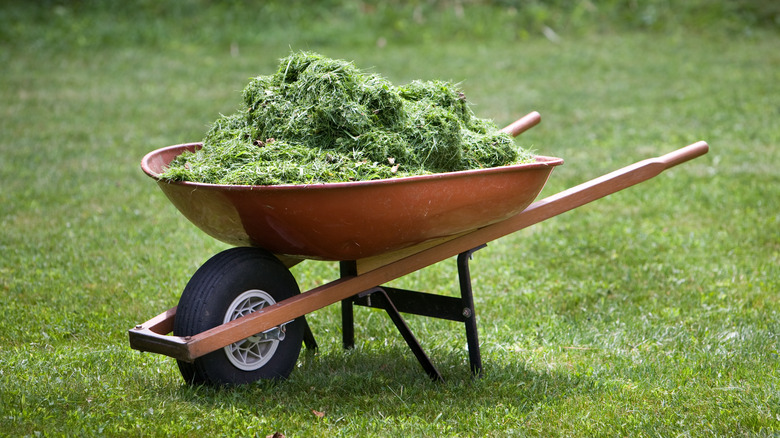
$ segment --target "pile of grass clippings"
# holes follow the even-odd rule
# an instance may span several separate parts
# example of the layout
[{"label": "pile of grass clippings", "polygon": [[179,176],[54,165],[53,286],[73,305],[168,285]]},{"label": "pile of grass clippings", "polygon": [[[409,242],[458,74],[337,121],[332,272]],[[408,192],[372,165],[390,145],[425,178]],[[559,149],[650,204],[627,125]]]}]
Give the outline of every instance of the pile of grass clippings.
[{"label": "pile of grass clippings", "polygon": [[234,114],[221,116],[207,134],[199,151],[179,155],[161,177],[168,180],[237,185],[303,184],[368,180],[500,166],[533,160],[531,153],[517,147],[510,135],[501,132],[492,121],[476,118],[467,103],[464,94],[453,84],[440,81],[416,81],[397,87],[378,75],[364,73],[349,62],[330,59],[311,52],[297,52],[281,60],[278,71],[272,75],[255,77],[243,91],[243,104]]}]

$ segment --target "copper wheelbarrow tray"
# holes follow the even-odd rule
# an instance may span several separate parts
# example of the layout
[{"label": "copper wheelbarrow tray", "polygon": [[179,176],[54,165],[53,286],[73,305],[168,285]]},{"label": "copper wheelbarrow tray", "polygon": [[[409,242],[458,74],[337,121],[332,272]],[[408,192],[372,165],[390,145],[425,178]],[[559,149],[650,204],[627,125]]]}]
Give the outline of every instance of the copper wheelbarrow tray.
[{"label": "copper wheelbarrow tray", "polygon": [[[164,181],[159,176],[175,157],[186,151],[194,151],[202,147],[199,142],[157,149],[142,159],[142,169],[154,179],[167,197],[187,219],[210,236],[234,246],[257,246],[279,255],[321,260],[355,260],[393,251],[432,239],[458,234],[503,220],[524,210],[541,191],[554,167],[563,163],[561,158],[537,156],[535,162],[501,167],[368,181],[301,185],[245,186]],[[530,123],[538,121],[532,113]]]}]

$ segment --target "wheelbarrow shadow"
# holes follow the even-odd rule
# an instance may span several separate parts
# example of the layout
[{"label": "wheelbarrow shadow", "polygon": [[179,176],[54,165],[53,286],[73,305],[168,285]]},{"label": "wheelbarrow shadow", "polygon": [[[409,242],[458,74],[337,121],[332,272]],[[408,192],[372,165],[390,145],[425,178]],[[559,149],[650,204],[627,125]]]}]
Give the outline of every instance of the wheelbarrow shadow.
[{"label": "wheelbarrow shadow", "polygon": [[424,421],[466,422],[466,417],[477,415],[493,415],[499,407],[505,414],[505,422],[520,425],[523,417],[543,406],[553,405],[586,389],[592,397],[594,391],[608,391],[587,376],[573,375],[558,371],[538,370],[525,363],[496,362],[487,357],[483,377],[473,377],[461,352],[437,353],[437,360],[446,382],[433,381],[421,370],[418,362],[401,345],[379,350],[372,346],[370,351],[359,347],[346,351],[336,350],[318,355],[302,354],[298,367],[286,381],[262,381],[247,385],[228,387],[194,387],[182,384],[179,395],[184,402],[222,409],[228,399],[231,408],[250,413],[259,417],[283,417],[295,422],[321,420],[336,423],[355,420],[384,423],[388,417],[400,418],[417,417]]}]

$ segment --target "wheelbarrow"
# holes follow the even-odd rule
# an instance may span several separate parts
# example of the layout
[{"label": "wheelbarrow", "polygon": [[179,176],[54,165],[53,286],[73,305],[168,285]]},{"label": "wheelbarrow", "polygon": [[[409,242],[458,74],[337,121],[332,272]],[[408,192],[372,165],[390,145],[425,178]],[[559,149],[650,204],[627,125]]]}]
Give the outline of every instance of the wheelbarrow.
[{"label": "wheelbarrow", "polygon": [[[142,167],[183,215],[207,234],[234,246],[212,257],[195,272],[183,291],[178,305],[129,330],[130,348],[175,357],[184,380],[192,384],[232,385],[288,377],[297,362],[302,346],[316,350],[317,343],[304,315],[336,303],[341,302],[343,347],[354,347],[353,305],[385,310],[426,373],[434,380],[444,379],[403,319],[404,313],[464,322],[471,373],[481,376],[482,368],[469,264],[473,252],[504,236],[657,176],[660,172],[707,153],[708,143],[698,142],[662,156],[641,161],[533,203],[555,167],[564,163],[560,158],[539,156],[531,163],[484,169],[370,181],[302,185],[234,186],[160,180],[159,174],[178,154],[199,149],[200,143],[183,144],[155,150],[143,158]],[[383,286],[388,282],[457,255],[460,298]],[[289,268],[305,259],[339,261],[339,278],[302,293]],[[515,136],[540,123],[540,114],[532,112],[502,130]]]}]

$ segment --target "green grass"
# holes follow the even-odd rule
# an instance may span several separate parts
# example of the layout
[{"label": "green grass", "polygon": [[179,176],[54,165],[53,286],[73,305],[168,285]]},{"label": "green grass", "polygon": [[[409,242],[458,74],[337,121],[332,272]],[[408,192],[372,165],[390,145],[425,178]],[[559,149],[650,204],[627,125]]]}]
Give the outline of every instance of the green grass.
[{"label": "green grass", "polygon": [[[662,27],[621,25],[622,8],[597,7],[605,22],[536,4],[537,18],[524,8],[516,9],[514,33],[509,10],[464,9],[478,19],[463,22],[452,7],[435,17],[426,3],[421,25],[412,5],[391,15],[361,15],[357,7],[290,9],[277,21],[241,13],[247,4],[176,3],[140,2],[117,13],[86,1],[59,6],[4,5],[0,18],[0,322],[0,436],[46,436],[266,436],[278,431],[288,436],[772,436],[780,432],[780,245],[780,59],[776,21],[692,13],[699,1]],[[174,304],[196,267],[224,247],[187,223],[139,168],[140,157],[154,148],[201,139],[217,115],[231,113],[248,78],[272,72],[289,50],[306,49],[371,67],[395,83],[437,79],[459,81],[480,115],[504,124],[537,109],[544,122],[522,136],[522,144],[567,161],[553,172],[543,197],[633,162],[706,139],[712,152],[640,185],[499,240],[476,253],[472,266],[485,377],[471,381],[461,328],[453,323],[409,317],[409,323],[449,382],[441,385],[429,382],[383,313],[358,309],[356,350],[341,351],[338,307],[329,307],[309,315],[321,349],[317,356],[303,356],[289,380],[230,389],[189,388],[182,383],[173,359],[130,350],[126,330]],[[454,261],[447,261],[393,283],[442,294],[456,290]],[[304,289],[336,276],[333,263],[306,262],[292,270]],[[559,32],[557,44],[541,35],[544,23]],[[673,16],[662,2],[648,2],[660,17]],[[426,30],[415,42],[413,26]]]}]

